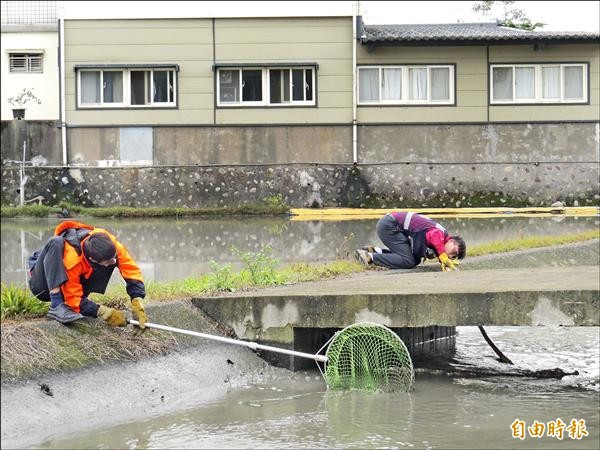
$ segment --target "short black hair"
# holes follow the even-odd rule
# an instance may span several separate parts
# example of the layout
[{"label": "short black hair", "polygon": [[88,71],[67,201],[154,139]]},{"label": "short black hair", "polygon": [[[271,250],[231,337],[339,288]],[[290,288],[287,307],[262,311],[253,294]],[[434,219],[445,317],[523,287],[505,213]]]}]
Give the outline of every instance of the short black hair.
[{"label": "short black hair", "polygon": [[95,233],[85,240],[84,249],[86,256],[98,262],[105,261],[115,257],[116,253],[116,249],[115,245],[107,234],[103,233]]},{"label": "short black hair", "polygon": [[463,238],[459,235],[454,235],[449,237],[455,241],[458,247],[458,252],[457,257],[460,261],[461,260],[466,256],[466,244]]}]

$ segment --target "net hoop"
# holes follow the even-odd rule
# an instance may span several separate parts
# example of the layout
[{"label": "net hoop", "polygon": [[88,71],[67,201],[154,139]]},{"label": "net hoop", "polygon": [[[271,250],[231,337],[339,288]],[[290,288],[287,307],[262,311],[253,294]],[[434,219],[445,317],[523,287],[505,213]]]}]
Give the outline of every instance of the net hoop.
[{"label": "net hoop", "polygon": [[332,337],[326,351],[327,360],[324,366],[323,375],[329,389],[382,390],[388,392],[407,392],[412,389],[414,382],[414,373],[412,361],[408,350],[403,341],[391,330],[383,325],[370,322],[361,322],[350,325],[339,331]]}]

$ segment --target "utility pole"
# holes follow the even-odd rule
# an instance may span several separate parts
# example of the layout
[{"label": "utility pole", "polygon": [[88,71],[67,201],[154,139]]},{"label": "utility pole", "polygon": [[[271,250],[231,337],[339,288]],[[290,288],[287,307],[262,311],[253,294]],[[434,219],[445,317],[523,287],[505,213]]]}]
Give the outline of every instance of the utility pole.
[{"label": "utility pole", "polygon": [[25,186],[28,177],[25,174],[26,151],[26,139],[23,142],[23,151],[22,158],[20,166],[20,207],[24,206],[25,202]]}]

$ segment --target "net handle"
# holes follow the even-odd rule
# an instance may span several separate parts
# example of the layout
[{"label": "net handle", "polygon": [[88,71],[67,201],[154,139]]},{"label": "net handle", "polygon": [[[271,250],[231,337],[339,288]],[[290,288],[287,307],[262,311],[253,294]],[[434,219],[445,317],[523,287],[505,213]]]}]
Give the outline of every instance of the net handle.
[{"label": "net handle", "polygon": [[[318,354],[311,354],[275,347],[259,344],[254,342],[238,340],[230,338],[219,336],[183,329],[152,323],[146,322],[145,326],[148,328],[155,329],[193,336],[235,345],[243,346],[255,351],[258,350],[263,350],[310,359],[324,363],[328,361],[328,357]],[[133,325],[139,325],[138,320],[128,319],[127,322]]]}]

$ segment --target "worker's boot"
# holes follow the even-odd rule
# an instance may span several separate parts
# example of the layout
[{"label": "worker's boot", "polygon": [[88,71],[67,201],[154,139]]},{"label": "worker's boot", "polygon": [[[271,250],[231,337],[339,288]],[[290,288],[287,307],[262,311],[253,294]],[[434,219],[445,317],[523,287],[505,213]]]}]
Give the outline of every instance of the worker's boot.
[{"label": "worker's boot", "polygon": [[58,306],[50,308],[47,314],[47,318],[53,319],[63,324],[69,323],[84,317],[82,314],[77,313],[72,310],[64,303],[60,303]]}]

